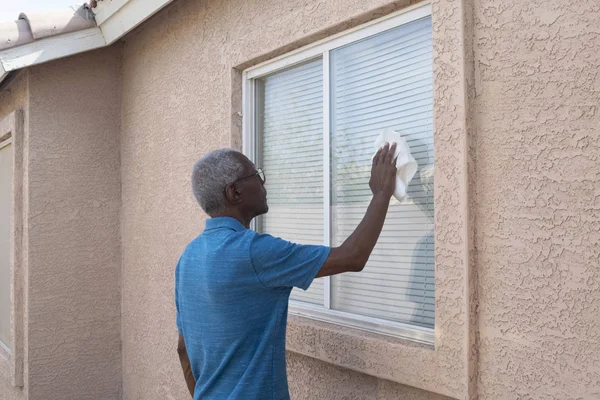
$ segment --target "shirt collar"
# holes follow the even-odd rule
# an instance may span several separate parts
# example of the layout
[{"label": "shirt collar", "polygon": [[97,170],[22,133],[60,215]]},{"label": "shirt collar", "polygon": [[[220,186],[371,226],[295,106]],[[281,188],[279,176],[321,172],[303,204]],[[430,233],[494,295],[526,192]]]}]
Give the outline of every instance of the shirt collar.
[{"label": "shirt collar", "polygon": [[238,232],[246,230],[246,228],[237,220],[233,218],[229,217],[216,217],[207,220],[205,226],[205,230],[223,228],[228,228]]}]

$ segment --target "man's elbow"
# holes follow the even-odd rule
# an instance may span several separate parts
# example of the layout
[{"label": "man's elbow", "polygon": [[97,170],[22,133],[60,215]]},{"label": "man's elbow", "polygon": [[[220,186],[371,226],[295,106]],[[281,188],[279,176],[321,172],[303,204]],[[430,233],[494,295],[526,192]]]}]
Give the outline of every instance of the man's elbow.
[{"label": "man's elbow", "polygon": [[350,248],[347,254],[347,258],[346,263],[348,272],[361,272],[364,268],[367,262],[368,258],[363,255],[358,248]]},{"label": "man's elbow", "polygon": [[364,268],[366,265],[368,259],[364,259],[358,255],[355,255],[350,262],[349,269],[351,270],[348,272],[361,272]]},{"label": "man's elbow", "polygon": [[351,271],[352,272],[359,272],[363,271],[364,267],[365,267],[366,263],[358,262],[353,265]]},{"label": "man's elbow", "polygon": [[326,274],[321,276],[325,276],[348,272],[359,272],[363,270],[369,257],[361,253],[360,249],[353,247],[347,243],[343,243],[340,247],[332,249],[328,262],[333,265]]}]

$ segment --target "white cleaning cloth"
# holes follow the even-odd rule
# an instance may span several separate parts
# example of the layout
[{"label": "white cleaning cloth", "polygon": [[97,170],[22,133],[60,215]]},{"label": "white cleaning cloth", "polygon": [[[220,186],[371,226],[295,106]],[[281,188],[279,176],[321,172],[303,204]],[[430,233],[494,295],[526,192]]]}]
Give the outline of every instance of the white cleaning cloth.
[{"label": "white cleaning cloth", "polygon": [[397,146],[394,156],[397,157],[396,165],[397,169],[396,183],[395,190],[393,194],[398,201],[402,201],[407,195],[407,190],[408,186],[418,169],[418,165],[410,152],[410,148],[403,136],[399,133],[387,127],[377,138],[375,141],[375,153],[387,143],[391,145],[396,142]]}]

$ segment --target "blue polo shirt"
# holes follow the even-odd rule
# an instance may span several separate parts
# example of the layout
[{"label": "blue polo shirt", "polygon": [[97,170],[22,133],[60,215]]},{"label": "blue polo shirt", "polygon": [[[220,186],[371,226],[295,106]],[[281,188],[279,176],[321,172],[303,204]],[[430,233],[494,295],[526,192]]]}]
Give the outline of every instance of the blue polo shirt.
[{"label": "blue polo shirt", "polygon": [[234,218],[221,217],[208,220],[204,232],[190,243],[182,254],[176,269],[175,293],[179,334],[183,335],[196,384],[194,400],[240,399],[247,400],[265,399],[272,400],[289,399],[286,373],[285,340],[289,294],[293,287],[308,288],[328,257],[331,248],[320,246],[300,245],[247,229]]}]

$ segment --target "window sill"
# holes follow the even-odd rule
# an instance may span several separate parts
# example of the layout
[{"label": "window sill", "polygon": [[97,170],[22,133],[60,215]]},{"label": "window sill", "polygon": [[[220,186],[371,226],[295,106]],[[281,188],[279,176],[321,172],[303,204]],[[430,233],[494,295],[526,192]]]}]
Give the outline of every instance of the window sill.
[{"label": "window sill", "polygon": [[435,350],[433,345],[420,343],[411,340],[403,339],[320,321],[296,315],[290,315],[287,330],[287,350],[296,353],[315,358],[328,363],[369,375],[425,390],[446,395],[446,390],[440,386],[435,369]]},{"label": "window sill", "polygon": [[348,313],[331,309],[327,309],[309,304],[290,301],[289,314],[308,318],[332,324],[335,326],[339,325],[360,330],[367,332],[389,336],[405,340],[411,343],[416,342],[428,345],[433,345],[435,338],[434,329],[409,325],[402,323],[382,320],[375,318]]}]

